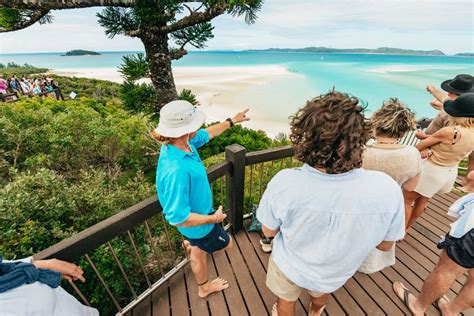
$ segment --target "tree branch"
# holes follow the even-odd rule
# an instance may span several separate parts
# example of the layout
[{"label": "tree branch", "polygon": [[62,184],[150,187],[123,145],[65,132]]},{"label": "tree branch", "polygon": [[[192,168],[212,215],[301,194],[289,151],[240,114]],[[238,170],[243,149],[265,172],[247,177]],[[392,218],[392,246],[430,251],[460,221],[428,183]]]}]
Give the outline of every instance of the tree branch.
[{"label": "tree branch", "polygon": [[136,0],[77,0],[73,1],[67,0],[66,1],[62,0],[0,0],[0,7],[10,8],[14,9],[45,10],[54,10],[67,9],[82,8],[98,6],[106,6],[127,7],[131,7],[135,4]]},{"label": "tree branch", "polygon": [[126,35],[130,37],[140,37],[143,33],[144,32],[140,29],[138,29],[134,30],[126,31],[125,34]]},{"label": "tree branch", "polygon": [[161,27],[156,30],[161,33],[169,33],[202,23],[207,22],[220,15],[224,13],[228,8],[228,4],[224,3],[218,3],[220,4],[213,5],[208,8],[203,12],[194,12],[187,16],[167,26]]},{"label": "tree branch", "polygon": [[186,55],[188,54],[187,50],[180,48],[181,49],[176,49],[170,50],[170,56],[172,60],[176,60],[180,59]]},{"label": "tree branch", "polygon": [[29,16],[28,14],[29,19],[26,19],[19,22],[11,27],[7,28],[3,27],[0,27],[0,33],[10,32],[15,31],[26,28],[34,24],[42,19],[49,14],[49,10],[45,9],[47,10],[43,10],[33,11]]}]

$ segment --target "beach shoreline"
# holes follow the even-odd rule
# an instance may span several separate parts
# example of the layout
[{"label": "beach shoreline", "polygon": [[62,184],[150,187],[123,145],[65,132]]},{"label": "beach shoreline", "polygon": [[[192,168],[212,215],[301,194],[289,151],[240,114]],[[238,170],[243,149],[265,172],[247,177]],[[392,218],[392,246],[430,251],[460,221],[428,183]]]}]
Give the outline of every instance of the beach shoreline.
[{"label": "beach shoreline", "polygon": [[[243,126],[257,130],[263,130],[269,137],[274,137],[281,133],[288,133],[290,128],[288,122],[273,118],[266,113],[259,111],[256,103],[268,94],[268,90],[297,80],[304,81],[303,75],[293,73],[283,66],[277,65],[260,65],[252,66],[190,67],[176,67],[172,69],[178,91],[189,89],[195,94],[200,104],[199,108],[207,114],[207,123],[221,121],[246,108],[250,108],[249,114],[251,121],[245,122]],[[50,73],[63,76],[100,79],[120,83],[124,80],[117,68],[68,68],[51,70]],[[143,79],[140,83],[150,83],[150,79]]]}]

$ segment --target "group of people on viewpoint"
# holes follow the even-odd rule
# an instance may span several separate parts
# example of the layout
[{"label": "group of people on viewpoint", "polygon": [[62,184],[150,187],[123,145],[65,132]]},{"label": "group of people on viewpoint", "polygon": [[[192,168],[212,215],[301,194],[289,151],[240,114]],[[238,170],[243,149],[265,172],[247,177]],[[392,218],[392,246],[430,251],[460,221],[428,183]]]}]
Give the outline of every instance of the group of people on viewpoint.
[{"label": "group of people on viewpoint", "polygon": [[[399,140],[416,128],[414,113],[398,99],[390,98],[368,119],[364,117],[364,108],[355,97],[334,90],[310,100],[292,117],[290,138],[295,152],[295,158],[303,163],[302,167],[282,170],[269,181],[255,216],[262,225],[262,249],[271,253],[268,264],[266,286],[278,297],[270,313],[281,316],[294,315],[296,302],[303,290],[310,294],[309,316],[322,315],[331,294],[344,285],[356,272],[373,273],[395,264],[396,243],[402,239],[425,210],[428,202],[435,194],[450,192],[456,180],[459,163],[468,156],[468,172],[460,191],[474,192],[474,80],[470,75],[459,75],[443,82],[440,90],[430,85],[426,89],[434,98],[431,105],[440,111],[426,130],[415,132],[420,141],[415,147],[401,144]],[[212,206],[212,194],[205,168],[197,150],[236,124],[250,120],[247,109],[222,122],[201,129],[207,116],[187,101],[173,101],[161,108],[159,125],[151,133],[152,137],[162,144],[156,172],[156,190],[166,220],[186,238],[183,244],[198,286],[198,296],[204,298],[229,286],[224,278],[209,279],[207,255],[233,247],[232,238],[221,225],[226,216],[221,205],[215,211]],[[457,315],[474,305],[474,193],[463,196],[450,207],[448,214],[457,218],[438,246],[442,251],[436,267],[427,278],[419,295],[415,296],[400,282],[393,283],[393,290],[414,315],[422,315],[433,302],[444,316]],[[81,268],[66,262],[30,262],[20,264],[25,269],[46,268],[57,272],[45,287],[57,287],[57,273],[71,280],[83,280]],[[14,263],[0,261],[0,311],[8,314],[8,301],[21,301],[22,293],[1,285],[5,272],[18,270]],[[450,301],[445,295],[460,274],[467,274],[467,280],[455,299]],[[69,296],[64,299],[77,315],[96,315],[97,311],[73,302]],[[41,280],[40,273],[17,282],[20,287]],[[58,300],[68,294],[56,288],[53,292]],[[24,298],[22,308],[30,306]]]},{"label": "group of people on viewpoint", "polygon": [[65,100],[59,88],[58,82],[52,78],[44,76],[30,77],[25,77],[17,78],[16,75],[12,75],[5,79],[0,74],[0,95],[3,96],[11,95],[38,96],[54,97],[58,100]]},{"label": "group of people on viewpoint", "polygon": [[[385,101],[369,120],[365,118],[358,99],[341,92],[333,91],[312,99],[292,117],[290,138],[295,152],[295,158],[303,163],[302,167],[282,170],[269,181],[255,216],[262,225],[262,249],[272,252],[268,264],[266,285],[277,297],[271,315],[294,315],[296,302],[303,290],[311,295],[309,315],[322,315],[330,295],[357,272],[374,273],[394,264],[396,243],[403,240],[406,233],[426,209],[427,203],[435,194],[451,192],[456,180],[459,163],[468,156],[468,174],[461,190],[474,192],[474,83],[471,75],[459,75],[442,83],[442,91],[429,84],[427,90],[434,98],[431,105],[440,111],[425,131],[417,131],[416,135],[420,140],[416,147],[400,144],[399,140],[416,128],[414,113],[395,97]],[[246,110],[223,122],[201,129],[206,116],[186,101],[174,101],[161,108],[159,126],[150,134],[163,144],[157,166],[156,189],[166,220],[179,230],[186,239],[183,245],[188,255],[197,283],[199,296],[203,298],[214,292],[224,290],[230,285],[220,277],[209,281],[207,254],[232,248],[232,239],[220,224],[226,218],[221,205],[216,211],[212,209],[212,196],[206,172],[197,150],[235,124],[249,120]],[[426,280],[420,295],[416,297],[400,282],[393,283],[393,289],[414,315],[423,315],[430,304],[435,303],[444,315],[457,315],[474,304],[474,193],[467,195],[450,208],[450,214],[458,218],[438,247],[443,250],[436,268]],[[467,282],[454,300],[450,301],[445,295],[456,278],[463,273],[468,273]]]}]

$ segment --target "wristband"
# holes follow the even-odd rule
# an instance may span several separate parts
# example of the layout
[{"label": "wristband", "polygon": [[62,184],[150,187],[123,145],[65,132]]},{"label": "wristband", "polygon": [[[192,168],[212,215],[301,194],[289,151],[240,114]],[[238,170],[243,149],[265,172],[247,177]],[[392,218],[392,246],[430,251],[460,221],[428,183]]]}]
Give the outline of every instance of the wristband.
[{"label": "wristband", "polygon": [[234,125],[234,123],[231,118],[227,118],[226,121],[228,121],[230,123],[230,127],[233,127]]}]

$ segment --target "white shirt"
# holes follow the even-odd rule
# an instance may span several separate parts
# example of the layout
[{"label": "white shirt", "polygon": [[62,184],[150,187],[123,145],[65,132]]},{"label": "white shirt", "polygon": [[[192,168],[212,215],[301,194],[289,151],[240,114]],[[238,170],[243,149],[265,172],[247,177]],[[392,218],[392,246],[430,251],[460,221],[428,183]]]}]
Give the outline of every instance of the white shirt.
[{"label": "white shirt", "polygon": [[[38,282],[30,284],[26,284],[14,289],[0,293],[0,316],[25,316],[29,315],[34,316],[97,316],[100,315],[96,309],[83,305],[74,297],[60,287],[52,288],[45,284]],[[19,260],[20,261],[27,262],[31,262],[31,258]]]},{"label": "white shirt", "polygon": [[274,239],[272,255],[276,264],[285,275],[298,286],[312,291],[330,293],[338,289],[354,274],[368,254],[383,241],[395,241],[404,237],[405,216],[403,196],[399,185],[387,175],[380,172],[358,169],[342,174],[325,174],[307,165],[300,168],[282,170],[270,181],[260,203],[257,213],[258,220],[269,229],[281,229]]},{"label": "white shirt", "polygon": [[458,218],[456,221],[450,224],[451,228],[449,234],[450,235],[456,238],[460,238],[462,237],[471,230],[474,229],[474,193],[469,193],[471,194],[466,195],[459,199],[450,207],[448,211],[448,215]]}]

